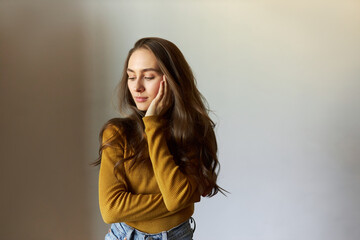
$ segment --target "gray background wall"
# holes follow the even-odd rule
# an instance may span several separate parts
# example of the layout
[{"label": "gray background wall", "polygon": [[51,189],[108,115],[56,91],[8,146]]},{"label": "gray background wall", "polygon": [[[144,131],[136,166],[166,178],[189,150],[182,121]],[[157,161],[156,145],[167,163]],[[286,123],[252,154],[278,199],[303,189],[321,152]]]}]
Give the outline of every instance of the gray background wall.
[{"label": "gray background wall", "polygon": [[169,39],[180,47],[195,72],[199,88],[213,108],[219,145],[219,156],[222,166],[219,184],[231,192],[227,198],[219,195],[211,199],[203,199],[196,207],[197,230],[194,239],[295,240],[299,239],[354,240],[360,237],[360,24],[360,2],[355,0],[335,1],[198,1],[32,1],[0,1],[0,54],[1,200],[0,239],[102,239],[107,229],[100,216],[97,199],[97,169],[87,165],[97,157],[98,133],[105,120],[117,115],[114,89],[120,77],[126,53],[136,40],[145,36],[157,36]]}]

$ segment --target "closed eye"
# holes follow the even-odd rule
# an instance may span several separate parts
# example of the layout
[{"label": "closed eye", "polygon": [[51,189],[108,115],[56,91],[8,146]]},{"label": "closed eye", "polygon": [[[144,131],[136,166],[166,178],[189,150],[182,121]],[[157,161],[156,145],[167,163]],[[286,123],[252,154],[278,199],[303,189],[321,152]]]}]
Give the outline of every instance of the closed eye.
[{"label": "closed eye", "polygon": [[143,77],[147,80],[151,80],[155,78],[156,77]]}]

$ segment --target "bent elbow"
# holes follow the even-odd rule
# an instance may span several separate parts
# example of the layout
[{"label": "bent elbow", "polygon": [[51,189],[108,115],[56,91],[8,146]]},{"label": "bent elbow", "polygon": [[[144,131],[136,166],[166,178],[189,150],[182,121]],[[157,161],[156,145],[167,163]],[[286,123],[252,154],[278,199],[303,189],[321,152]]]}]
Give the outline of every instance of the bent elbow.
[{"label": "bent elbow", "polygon": [[107,216],[102,215],[102,216],[104,223],[109,224],[115,223],[112,218],[110,218]]},{"label": "bent elbow", "polygon": [[100,208],[101,215],[103,220],[106,224],[111,224],[116,222],[116,220],[113,215],[112,213],[111,215],[111,211],[110,209],[106,207],[101,207],[103,208]]},{"label": "bent elbow", "polygon": [[121,208],[116,208],[115,210],[114,202],[104,202],[100,201],[100,211],[102,218],[105,223],[110,224],[120,222],[122,222],[124,217],[123,214],[120,214],[123,212]]},{"label": "bent elbow", "polygon": [[100,212],[104,222],[108,224],[120,222],[123,222],[128,216],[125,205],[121,199],[122,199],[121,194],[113,194],[111,195],[100,195],[99,202]]}]

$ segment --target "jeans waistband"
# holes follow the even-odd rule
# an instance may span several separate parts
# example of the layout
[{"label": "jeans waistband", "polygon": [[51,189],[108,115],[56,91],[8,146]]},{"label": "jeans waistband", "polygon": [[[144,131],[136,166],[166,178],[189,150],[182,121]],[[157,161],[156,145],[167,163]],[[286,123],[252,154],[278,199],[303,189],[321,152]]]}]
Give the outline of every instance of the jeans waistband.
[{"label": "jeans waistband", "polygon": [[196,228],[196,223],[194,219],[195,218],[190,217],[188,220],[178,225],[167,231],[164,231],[160,233],[155,234],[151,234],[140,231],[124,223],[123,222],[114,224],[116,228],[121,229],[121,228],[126,232],[126,236],[127,240],[140,239],[151,239],[151,237],[156,237],[154,236],[160,237],[160,235],[162,240],[166,240],[174,234],[175,234],[179,231],[183,231],[185,229],[190,229],[185,231],[190,231],[188,230],[192,231],[192,235],[193,234]]}]

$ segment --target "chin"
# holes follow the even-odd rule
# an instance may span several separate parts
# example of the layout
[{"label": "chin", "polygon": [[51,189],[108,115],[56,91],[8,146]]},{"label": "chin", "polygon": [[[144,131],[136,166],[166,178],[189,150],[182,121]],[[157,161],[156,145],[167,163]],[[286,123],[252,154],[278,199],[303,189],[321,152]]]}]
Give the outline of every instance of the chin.
[{"label": "chin", "polygon": [[147,111],[148,107],[149,106],[137,106],[137,109],[141,111]]}]

